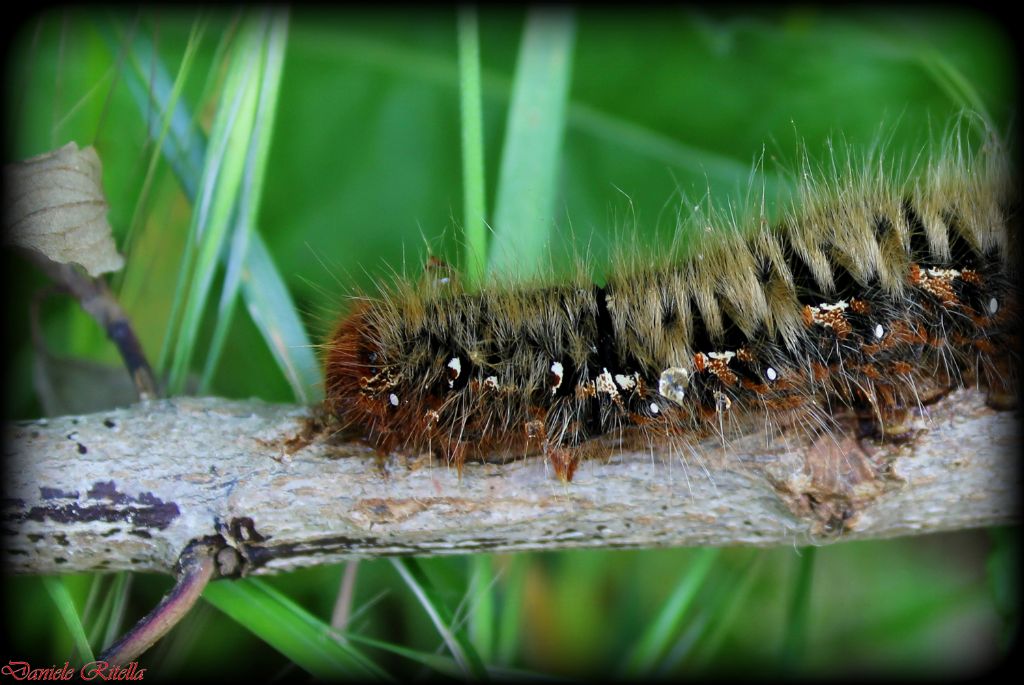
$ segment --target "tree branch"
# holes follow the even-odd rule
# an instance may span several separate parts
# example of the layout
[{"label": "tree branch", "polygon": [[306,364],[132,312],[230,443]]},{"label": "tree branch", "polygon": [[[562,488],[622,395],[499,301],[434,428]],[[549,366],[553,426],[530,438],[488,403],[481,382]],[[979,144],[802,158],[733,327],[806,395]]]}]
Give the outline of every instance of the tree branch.
[{"label": "tree branch", "polygon": [[616,453],[609,459],[584,462],[569,485],[557,481],[543,459],[531,457],[504,464],[467,464],[461,475],[427,457],[378,459],[370,447],[311,436],[311,409],[212,398],[163,400],[98,414],[17,423],[6,427],[8,469],[2,515],[7,567],[17,572],[42,573],[118,570],[173,572],[182,553],[192,544],[213,546],[220,576],[272,573],[359,557],[598,547],[643,547],[681,545],[803,545],[847,539],[877,538],[1009,523],[1019,521],[1017,451],[1021,443],[1017,413],[988,410],[978,391],[958,391],[929,408],[910,444],[877,446],[835,434],[810,444],[791,436],[766,446],[763,434],[730,441],[727,453],[720,443],[706,443],[686,454]]}]

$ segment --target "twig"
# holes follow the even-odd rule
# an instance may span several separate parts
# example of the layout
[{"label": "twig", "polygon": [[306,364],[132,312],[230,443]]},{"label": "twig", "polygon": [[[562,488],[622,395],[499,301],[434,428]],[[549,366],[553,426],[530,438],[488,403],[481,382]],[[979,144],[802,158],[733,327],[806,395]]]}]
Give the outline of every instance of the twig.
[{"label": "twig", "polygon": [[558,482],[542,458],[530,457],[503,464],[467,464],[461,475],[426,455],[377,457],[371,448],[357,443],[334,444],[311,431],[313,412],[306,408],[210,398],[162,400],[106,413],[18,423],[7,428],[8,473],[3,509],[7,567],[17,572],[42,573],[119,570],[172,572],[182,552],[197,542],[217,549],[218,576],[275,573],[301,567],[372,556],[458,554],[486,551],[689,545],[800,545],[1006,524],[1018,520],[1020,430],[1016,413],[989,410],[978,391],[957,391],[931,407],[910,444],[878,446],[838,435],[810,446],[791,436],[766,445],[763,434],[698,447],[690,454],[617,453],[608,460],[584,462],[569,485]]},{"label": "twig", "polygon": [[173,628],[188,612],[199,598],[207,584],[215,575],[216,566],[212,549],[200,544],[188,550],[182,556],[177,583],[153,610],[142,619],[126,634],[100,656],[99,661],[121,666],[134,661]]},{"label": "twig", "polygon": [[61,288],[76,298],[84,309],[104,330],[111,341],[115,344],[134,383],[140,400],[155,399],[158,395],[157,385],[154,374],[146,358],[128,317],[110,290],[103,276],[92,277],[69,264],[58,264],[37,253],[22,251]]}]

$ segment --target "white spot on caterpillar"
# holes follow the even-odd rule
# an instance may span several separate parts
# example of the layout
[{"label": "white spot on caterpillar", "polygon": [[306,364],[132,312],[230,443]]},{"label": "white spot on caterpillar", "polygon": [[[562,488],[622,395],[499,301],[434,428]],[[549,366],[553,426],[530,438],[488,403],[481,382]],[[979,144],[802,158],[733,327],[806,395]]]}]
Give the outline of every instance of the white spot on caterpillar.
[{"label": "white spot on caterpillar", "polygon": [[399,406],[400,401],[397,395],[392,392],[389,396],[389,403],[395,407]]},{"label": "white spot on caterpillar", "polygon": [[[820,439],[816,425],[831,424],[829,435],[847,428],[831,418],[836,406],[823,386],[885,406],[917,395],[914,385],[927,379],[929,396],[954,379],[931,379],[933,368],[948,356],[969,356],[970,366],[989,367],[1014,331],[997,325],[1003,317],[1000,285],[985,268],[942,262],[959,245],[993,246],[993,264],[1009,259],[1006,221],[995,208],[1005,178],[986,153],[977,158],[943,154],[920,175],[921,183],[864,182],[857,170],[805,173],[810,193],[806,209],[787,207],[785,222],[740,209],[701,244],[706,253],[670,259],[626,244],[631,258],[619,260],[598,284],[581,274],[536,290],[487,286],[469,297],[452,277],[457,292],[434,294],[412,283],[357,309],[335,339],[325,388],[344,421],[378,428],[368,432],[387,448],[399,440],[413,453],[441,450],[451,457],[493,446],[500,452],[542,452],[566,480],[588,442],[626,434],[623,443],[637,445],[670,437],[672,447],[692,445],[717,429],[725,444],[733,429],[753,427],[772,441],[782,412],[796,437]],[[616,375],[595,366],[610,344],[621,358],[640,360],[646,372],[640,377],[615,363]],[[456,373],[443,414],[424,414],[429,406],[440,407],[437,390]],[[747,331],[734,351],[705,342]],[[816,295],[818,276],[837,281],[831,293]],[[696,202],[698,233],[712,228],[698,223],[712,212]],[[733,229],[750,229],[756,239],[733,239]],[[736,427],[731,426],[731,396],[737,395]],[[787,377],[766,362],[772,357],[784,364]],[[947,212],[960,221],[955,231],[943,221]],[[863,277],[878,278],[877,286],[855,285]],[[518,342],[542,340],[546,351]],[[941,331],[951,317],[957,319],[955,330]],[[907,341],[872,357],[902,336]],[[473,386],[459,398],[453,386]],[[696,383],[691,403],[688,381]],[[549,374],[540,370],[547,355]],[[437,340],[453,341],[437,350]],[[585,417],[595,407],[601,416]]]},{"label": "white spot on caterpillar", "polygon": [[611,375],[605,367],[602,373],[597,378],[595,382],[595,390],[600,393],[605,393],[613,397],[617,396],[618,392],[614,383]]},{"label": "white spot on caterpillar", "polygon": [[929,277],[950,280],[958,277],[962,274],[959,270],[951,269],[945,269],[927,268],[926,273]]},{"label": "white spot on caterpillar", "polygon": [[828,328],[838,329],[847,326],[843,312],[850,307],[846,300],[841,300],[833,304],[823,303],[815,307],[808,306],[805,310],[809,312],[810,316],[809,324],[813,323],[821,325]]},{"label": "white spot on caterpillar", "polygon": [[624,390],[631,390],[636,387],[639,378],[639,374],[635,373],[631,376],[627,376],[620,374],[615,375],[615,382]]},{"label": "white spot on caterpillar", "polygon": [[563,379],[564,367],[559,361],[553,361],[550,368],[550,371],[553,377],[552,384],[552,395],[556,394],[562,383]]},{"label": "white spot on caterpillar", "polygon": [[845,300],[841,300],[833,304],[828,304],[824,303],[818,306],[816,309],[828,312],[839,311],[839,312],[843,311],[847,309],[849,305]]},{"label": "white spot on caterpillar", "polygon": [[451,359],[447,364],[447,366],[450,370],[448,384],[450,388],[454,387],[454,382],[461,374],[461,362],[460,358],[456,356]]},{"label": "white spot on caterpillar", "polygon": [[659,393],[663,396],[675,402],[681,402],[685,396],[685,391],[688,385],[690,374],[687,369],[680,367],[670,367],[662,372],[659,379]]}]

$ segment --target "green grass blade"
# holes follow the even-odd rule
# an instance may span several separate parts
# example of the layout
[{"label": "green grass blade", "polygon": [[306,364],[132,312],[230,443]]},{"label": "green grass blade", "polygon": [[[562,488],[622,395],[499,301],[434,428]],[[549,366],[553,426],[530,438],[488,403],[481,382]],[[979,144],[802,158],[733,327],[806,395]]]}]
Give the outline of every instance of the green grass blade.
[{"label": "green grass blade", "polygon": [[452,657],[439,654],[419,651],[404,647],[400,645],[373,639],[362,635],[339,631],[338,636],[403,657],[443,675],[455,678],[462,678],[465,674]]},{"label": "green grass blade", "polygon": [[[752,159],[740,159],[673,138],[641,124],[570,99],[566,124],[569,129],[593,137],[599,142],[628,150],[637,155],[662,162],[670,166],[707,175],[710,181],[732,186],[746,182],[750,175]],[[301,32],[307,47],[323,44],[322,52],[373,66],[409,78],[415,78],[445,87],[461,87],[460,66],[429,52],[412,49],[382,40],[343,33],[334,35],[328,45],[326,38],[307,28]],[[508,103],[512,96],[512,84],[506,76],[481,70],[482,94],[489,99]],[[773,172],[765,171],[768,191],[778,187],[784,189],[788,183]]]},{"label": "green grass blade", "polygon": [[[97,27],[115,55],[120,49],[125,51],[125,68],[121,76],[148,126],[151,139],[160,141],[159,150],[174,170],[188,198],[194,198],[201,174],[205,152],[205,142],[200,131],[187,110],[174,95],[175,87],[147,35],[137,27],[130,35],[126,34],[117,21],[100,22]],[[170,123],[166,136],[161,136],[162,124],[168,118]],[[153,109],[164,114],[159,117],[152,117]]]},{"label": "green grass blade", "polygon": [[486,214],[482,103],[480,68],[478,16],[475,7],[466,6],[459,9],[457,25],[463,176],[464,213],[463,217],[465,249],[462,273],[469,284],[478,284],[483,277],[487,259],[488,237],[485,224]]},{"label": "green grass blade", "polygon": [[318,679],[363,678],[388,679],[387,675],[351,645],[336,639],[334,633],[328,624],[318,619],[265,582],[255,579],[215,582],[207,586],[203,594],[204,599]]},{"label": "green grass blade", "polygon": [[627,679],[651,673],[658,659],[660,659],[675,637],[681,622],[687,614],[698,591],[706,578],[719,554],[719,548],[705,548],[699,552],[691,566],[676,585],[675,591],[666,601],[664,606],[656,618],[636,644],[631,653],[625,660],[624,674]]},{"label": "green grass blade", "polygon": [[493,222],[495,233],[490,255],[489,269],[493,272],[512,277],[529,277],[541,272],[554,219],[553,212],[566,116],[575,28],[574,16],[567,9],[529,9],[520,48],[501,162]]},{"label": "green grass blade", "polygon": [[[461,678],[464,674],[452,657],[415,650],[399,645],[378,640],[363,635],[341,632],[339,636],[410,660],[443,675],[454,678]],[[557,679],[553,676],[517,669],[505,668],[497,666],[487,666],[487,673],[495,679],[509,681],[552,681]]]},{"label": "green grass blade", "polygon": [[[193,123],[176,105],[188,71],[182,68],[173,84],[159,60],[153,45],[136,24],[127,36],[116,20],[100,25],[100,30],[116,54],[118,47],[125,50],[127,68],[123,75],[144,119],[148,124],[150,137],[158,143],[157,147],[175,168],[188,169],[184,177],[188,179],[186,194],[193,199],[203,170],[203,149],[188,145]],[[172,307],[156,367],[158,375],[162,375],[168,364],[175,332],[175,326],[184,297],[188,271],[186,258],[179,272],[172,301]],[[191,255],[195,235],[190,231],[186,239],[184,255]],[[186,54],[182,61],[182,67],[191,63],[191,58]],[[131,227],[142,220],[133,216]],[[162,113],[158,118],[153,116],[153,110]],[[143,205],[141,196],[136,210]]]},{"label": "green grass blade", "polygon": [[696,644],[708,633],[709,627],[713,620],[713,613],[705,609],[701,611],[693,618],[651,675],[651,680],[666,680],[670,674],[678,672],[679,665],[685,661],[692,652]]},{"label": "green grass blade", "polygon": [[102,580],[110,578],[111,582],[107,588],[102,591],[102,601],[98,609],[93,617],[89,609],[92,598],[92,592],[90,592],[90,602],[86,604],[86,610],[82,612],[82,622],[89,625],[88,638],[90,644],[96,644],[103,648],[113,643],[120,633],[124,610],[127,600],[131,576],[129,572],[121,571],[110,576],[102,575],[95,575],[97,590],[100,586]]},{"label": "green grass blade", "polygon": [[[304,403],[313,403],[320,398],[320,367],[311,343],[283,278],[271,258],[261,235],[254,231],[247,253],[242,278],[242,296],[253,319],[298,400]],[[178,179],[186,196],[194,203],[197,196],[207,145],[203,132],[194,125],[195,119],[180,100],[171,117],[170,133],[164,140],[161,151]],[[143,117],[149,121],[148,113],[152,107],[162,112],[168,109],[171,79],[148,39],[139,33],[130,44],[131,63],[145,67],[125,70],[123,77]],[[115,53],[119,45],[112,31],[101,26],[101,30]],[[151,129],[151,135],[156,137],[157,131]]]},{"label": "green grass blade", "polygon": [[207,392],[226,340],[240,288],[242,272],[251,236],[258,222],[258,215],[280,85],[287,31],[287,13],[282,12],[273,18],[263,38],[264,43],[261,49],[262,66],[258,87],[258,96],[251,137],[249,141],[228,257],[224,284],[222,288],[217,321],[207,356],[200,391]]},{"label": "green grass blade", "polygon": [[81,620],[70,593],[64,584],[63,579],[47,576],[42,578],[43,584],[54,603],[59,613],[72,637],[79,654],[86,663],[94,660],[93,653],[85,633]]},{"label": "green grass blade", "polygon": [[189,114],[190,128],[196,131],[201,131],[199,123],[204,105],[213,101],[218,88],[221,84],[223,72],[220,66],[226,64],[229,51],[234,43],[243,15],[243,10],[237,9],[232,14],[228,26],[221,31],[213,54],[209,61],[211,68],[207,70],[201,91],[193,102],[200,103],[196,110],[190,113],[184,108],[176,108],[174,113]]},{"label": "green grass blade", "polygon": [[253,321],[262,334],[279,367],[292,389],[298,402],[305,404],[312,404],[322,399],[322,390],[320,366],[289,291],[271,257],[264,241],[254,234],[246,256],[246,267],[242,276],[242,292],[246,306]]},{"label": "green grass blade", "polygon": [[[199,330],[232,216],[237,210],[239,192],[254,121],[259,82],[257,76],[262,41],[266,30],[265,21],[245,18],[227,71],[225,85],[213,124],[198,196],[195,203],[190,232],[194,236],[195,262],[181,323],[171,360],[168,381],[168,392],[173,395],[183,391],[196,346]],[[194,256],[190,253],[186,257],[186,264]]]},{"label": "green grass blade", "polygon": [[453,621],[451,613],[442,601],[437,596],[429,580],[416,559],[392,559],[393,565],[426,612],[447,646],[464,677],[479,680],[487,680],[487,673],[484,664],[471,644],[457,631],[453,629]]},{"label": "green grass blade", "polygon": [[510,557],[504,577],[505,590],[496,643],[496,662],[503,667],[511,664],[519,650],[520,640],[522,633],[522,608],[527,566],[530,558],[529,554],[515,554]]},{"label": "green grass blade", "polygon": [[798,563],[798,568],[793,587],[793,594],[781,654],[782,667],[791,670],[798,666],[806,647],[808,631],[810,599],[817,547],[805,547],[801,551]]},{"label": "green grass blade", "polygon": [[[90,644],[95,644],[98,637],[97,633],[108,608],[108,602],[104,601],[97,614],[96,604],[102,591],[103,582],[106,577],[100,574],[92,575],[89,585],[89,591],[83,608],[79,615],[83,626],[89,626],[87,633],[87,639]],[[109,599],[109,595],[104,595],[105,600]]]},{"label": "green grass blade", "polygon": [[[172,129],[173,117],[185,83],[191,71],[192,64],[205,30],[206,21],[196,21],[192,27],[180,65],[167,99],[167,107],[160,110],[160,116],[158,120],[151,118],[153,127],[159,125],[159,130],[155,137],[155,144],[152,150],[143,183],[129,226],[125,240],[121,247],[123,252],[129,253],[132,239],[141,223],[143,210],[146,205],[158,163],[162,156],[161,152]],[[136,60],[132,60],[136,69],[141,67]],[[118,273],[123,276],[124,270]],[[129,53],[137,57],[133,51]]]},{"label": "green grass blade", "polygon": [[713,616],[713,624],[703,637],[703,643],[695,656],[693,666],[695,670],[703,670],[714,656],[718,653],[719,648],[751,589],[761,563],[765,556],[764,551],[756,550],[746,569],[739,573],[728,593],[722,594],[722,600],[715,609]]},{"label": "green grass blade", "polygon": [[[594,107],[570,100],[568,104],[567,128],[595,138],[600,144],[609,144],[670,166],[706,175],[711,182],[729,187],[738,187],[750,178],[752,159],[737,159],[698,145],[678,140],[634,121],[608,113]],[[332,32],[330,37],[304,26],[301,36],[306,48],[324,53],[325,57],[341,57],[409,78],[414,78],[446,87],[461,87],[460,66],[433,53],[412,49],[383,40],[341,32]],[[481,71],[482,94],[489,99],[508,103],[512,96],[511,83],[507,77],[491,72]],[[769,197],[776,188],[784,192],[790,184],[773,171],[763,170],[760,176],[765,179],[765,187]]]},{"label": "green grass blade", "polygon": [[468,592],[470,604],[469,609],[469,637],[471,641],[484,663],[492,663],[494,653],[494,595],[493,588],[494,574],[491,555],[485,554],[478,554],[471,557],[471,574]]},{"label": "green grass blade", "polygon": [[101,644],[103,648],[113,644],[123,631],[123,624],[130,593],[132,574],[128,572],[118,572],[108,592],[108,596],[111,606],[105,622],[105,629]]}]

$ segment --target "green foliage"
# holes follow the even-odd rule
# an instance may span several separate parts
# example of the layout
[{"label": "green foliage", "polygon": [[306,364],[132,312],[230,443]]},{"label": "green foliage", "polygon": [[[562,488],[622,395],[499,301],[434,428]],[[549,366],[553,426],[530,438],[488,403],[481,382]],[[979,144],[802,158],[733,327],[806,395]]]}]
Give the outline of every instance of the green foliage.
[{"label": "green foliage", "polygon": [[[497,231],[490,253],[502,273],[528,273],[544,261],[567,268],[566,254],[585,253],[596,276],[617,240],[655,247],[671,239],[687,209],[709,196],[719,203],[782,198],[802,140],[819,160],[830,137],[868,146],[884,134],[892,154],[910,159],[964,107],[984,114],[1003,129],[1012,118],[1013,76],[1010,41],[993,21],[967,11],[788,9],[740,14],[647,8],[633,12],[580,11],[553,25],[517,12],[480,11],[477,22],[454,12],[405,10],[401,16],[317,10],[188,14],[168,10],[136,16],[67,9],[44,14],[24,24],[9,52],[7,94],[11,160],[38,154],[72,139],[100,150],[112,224],[129,266],[113,281],[152,361],[165,354],[176,392],[196,373],[210,393],[275,401],[314,401],[320,392],[314,348],[351,294],[372,290],[394,270],[416,277],[429,253],[473,270],[488,252],[481,218]],[[143,660],[162,676],[311,674],[318,677],[401,678],[426,672],[477,678],[715,673],[966,673],[998,658],[1018,628],[1011,578],[1018,548],[999,533],[986,577],[986,536],[962,534],[904,541],[845,544],[798,556],[792,549],[599,551],[361,563],[350,622],[343,632],[329,626],[342,570],[322,567],[267,580],[214,584],[204,597],[216,610],[199,610]],[[47,664],[99,650],[156,603],[168,579],[121,575],[113,578],[11,579],[5,616],[13,655]],[[108,342],[71,302],[44,310],[43,334],[59,353],[116,363]],[[9,321],[25,332],[28,300],[42,279],[22,267],[13,281]],[[15,416],[37,415],[29,375],[16,366],[6,395]],[[26,336],[13,341],[11,362],[25,368],[32,353]],[[563,71],[544,70],[542,57],[561,54]],[[547,103],[533,121],[529,104]]]},{"label": "green foliage", "polygon": [[572,52],[575,30],[575,18],[568,9],[530,9],[526,18],[507,117],[494,216],[495,239],[490,252],[490,270],[507,277],[529,277],[543,272],[555,203],[572,63]]},{"label": "green foliage", "polygon": [[71,594],[62,579],[51,577],[42,577],[42,583],[52,600],[54,605],[72,637],[76,648],[82,656],[84,661],[92,660],[93,654]]},{"label": "green foliage", "polygon": [[386,678],[386,674],[321,620],[310,614],[274,588],[259,580],[248,580],[236,582],[211,584],[204,593],[204,599],[275,648],[315,677],[322,680],[345,679]]},{"label": "green foliage", "polygon": [[463,6],[458,13],[458,49],[461,128],[461,144],[463,164],[463,229],[465,244],[465,256],[463,260],[463,277],[471,284],[481,280],[486,265],[488,240],[486,230],[486,212],[481,81],[480,77],[479,26],[476,8]]}]

